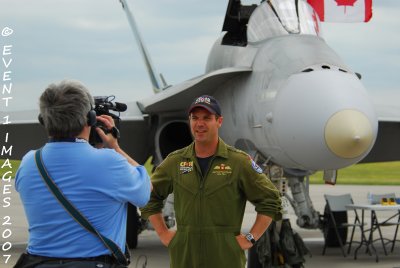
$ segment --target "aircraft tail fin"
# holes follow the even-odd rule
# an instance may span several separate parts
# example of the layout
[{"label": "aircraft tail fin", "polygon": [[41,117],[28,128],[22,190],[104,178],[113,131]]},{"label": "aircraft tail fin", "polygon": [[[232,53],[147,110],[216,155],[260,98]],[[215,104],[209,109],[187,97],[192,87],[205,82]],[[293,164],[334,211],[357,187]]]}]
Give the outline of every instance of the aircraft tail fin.
[{"label": "aircraft tail fin", "polygon": [[142,55],[153,87],[153,91],[156,93],[161,91],[162,87],[159,79],[150,59],[150,58],[140,34],[136,23],[132,13],[131,12],[128,5],[127,4],[126,0],[119,0],[122,5],[122,7],[126,14],[129,23],[136,40],[140,51]]}]

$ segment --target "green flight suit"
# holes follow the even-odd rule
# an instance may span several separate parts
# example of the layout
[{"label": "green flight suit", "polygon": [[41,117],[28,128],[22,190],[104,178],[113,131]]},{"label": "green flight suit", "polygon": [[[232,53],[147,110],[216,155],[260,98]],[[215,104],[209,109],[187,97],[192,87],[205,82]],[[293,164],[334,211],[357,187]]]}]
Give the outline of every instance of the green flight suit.
[{"label": "green flight suit", "polygon": [[246,153],[227,145],[219,138],[218,150],[210,162],[207,173],[203,177],[195,156],[194,143],[169,155],[157,168],[151,178],[154,187],[149,203],[141,209],[142,217],[146,220],[150,215],[161,213],[163,206],[163,201],[170,193],[174,192],[174,204],[177,226],[177,232],[168,247],[170,256],[171,268],[196,268],[200,267],[209,268],[244,268],[246,261],[245,254],[234,237],[240,233],[247,199],[254,204],[256,212],[268,216],[275,220],[281,219],[281,199],[278,191],[257,165],[250,158]]}]

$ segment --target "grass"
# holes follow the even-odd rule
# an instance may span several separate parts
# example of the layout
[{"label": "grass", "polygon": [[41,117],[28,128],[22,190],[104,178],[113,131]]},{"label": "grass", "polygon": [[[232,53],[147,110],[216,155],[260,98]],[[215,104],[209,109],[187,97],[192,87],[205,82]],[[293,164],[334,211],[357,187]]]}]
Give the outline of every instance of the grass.
[{"label": "grass", "polygon": [[[371,163],[354,165],[340,170],[338,172],[337,184],[368,185],[400,185],[400,161],[393,162]],[[12,171],[11,176],[15,176],[16,172],[20,163],[20,160],[10,160],[11,169],[8,165],[1,168],[0,173],[1,176],[8,171]],[[324,184],[322,172],[317,172],[310,177],[310,184]],[[145,166],[149,173],[151,173],[152,167],[150,158],[146,161]],[[0,162],[3,167],[5,160],[1,158]]]},{"label": "grass", "polygon": [[[338,175],[337,184],[369,185],[400,185],[400,160],[395,162],[368,163],[355,165],[342,169],[338,170]],[[310,183],[315,184],[323,184],[324,182],[322,172],[318,172],[310,176]]]}]

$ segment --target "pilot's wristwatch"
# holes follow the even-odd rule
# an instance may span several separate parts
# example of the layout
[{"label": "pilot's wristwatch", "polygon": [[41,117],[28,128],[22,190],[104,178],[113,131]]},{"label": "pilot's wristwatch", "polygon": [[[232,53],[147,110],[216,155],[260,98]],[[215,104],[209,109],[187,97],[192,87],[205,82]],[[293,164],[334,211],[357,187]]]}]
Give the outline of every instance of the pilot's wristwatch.
[{"label": "pilot's wristwatch", "polygon": [[254,245],[256,242],[254,238],[253,234],[249,233],[248,232],[245,236],[246,239]]}]

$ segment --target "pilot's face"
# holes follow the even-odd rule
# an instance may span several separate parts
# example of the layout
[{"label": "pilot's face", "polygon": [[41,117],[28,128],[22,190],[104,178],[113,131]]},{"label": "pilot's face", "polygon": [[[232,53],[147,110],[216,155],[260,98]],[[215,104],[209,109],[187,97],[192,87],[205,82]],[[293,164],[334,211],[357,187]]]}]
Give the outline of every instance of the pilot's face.
[{"label": "pilot's face", "polygon": [[215,142],[218,138],[218,130],[222,124],[223,117],[210,113],[208,110],[202,108],[194,108],[189,116],[191,132],[196,142],[207,144],[208,143]]}]

